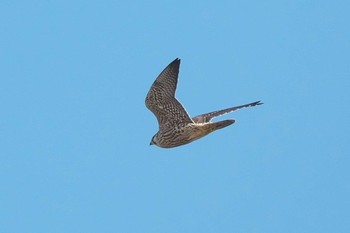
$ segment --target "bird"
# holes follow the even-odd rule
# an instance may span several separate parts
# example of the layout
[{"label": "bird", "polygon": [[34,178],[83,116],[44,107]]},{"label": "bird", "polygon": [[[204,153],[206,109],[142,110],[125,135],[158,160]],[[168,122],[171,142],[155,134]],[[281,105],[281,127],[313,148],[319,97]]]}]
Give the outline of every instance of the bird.
[{"label": "bird", "polygon": [[177,86],[180,63],[180,59],[176,58],[161,72],[153,83],[145,99],[145,105],[155,116],[158,122],[159,128],[158,132],[152,137],[150,145],[155,145],[162,148],[171,148],[181,146],[190,143],[207,135],[219,129],[222,129],[236,122],[234,119],[223,120],[218,122],[210,122],[213,118],[244,108],[256,106],[263,104],[261,101],[258,101],[234,107],[202,114],[191,118],[181,103],[176,99],[175,94]]}]

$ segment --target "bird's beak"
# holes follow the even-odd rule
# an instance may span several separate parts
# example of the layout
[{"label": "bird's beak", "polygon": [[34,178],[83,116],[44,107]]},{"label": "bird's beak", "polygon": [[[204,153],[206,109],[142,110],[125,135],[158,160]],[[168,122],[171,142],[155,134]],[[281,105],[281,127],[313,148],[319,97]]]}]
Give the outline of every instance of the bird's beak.
[{"label": "bird's beak", "polygon": [[149,144],[150,146],[155,144],[151,141]]}]

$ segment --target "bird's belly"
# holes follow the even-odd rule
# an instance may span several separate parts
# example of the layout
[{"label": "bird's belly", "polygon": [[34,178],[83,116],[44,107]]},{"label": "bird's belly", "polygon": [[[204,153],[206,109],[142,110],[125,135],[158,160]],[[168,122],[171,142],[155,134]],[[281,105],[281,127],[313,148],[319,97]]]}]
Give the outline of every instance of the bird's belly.
[{"label": "bird's belly", "polygon": [[162,137],[163,139],[159,146],[161,147],[168,148],[180,146],[186,144],[187,144],[207,135],[210,132],[206,132],[200,125],[196,124],[190,124],[180,127],[176,127],[171,130],[162,133]]},{"label": "bird's belly", "polygon": [[181,138],[185,139],[186,143],[183,144],[186,144],[192,142],[207,135],[209,132],[208,133],[203,130],[201,126],[200,128],[197,124],[190,124],[186,126],[179,131],[179,134]]}]

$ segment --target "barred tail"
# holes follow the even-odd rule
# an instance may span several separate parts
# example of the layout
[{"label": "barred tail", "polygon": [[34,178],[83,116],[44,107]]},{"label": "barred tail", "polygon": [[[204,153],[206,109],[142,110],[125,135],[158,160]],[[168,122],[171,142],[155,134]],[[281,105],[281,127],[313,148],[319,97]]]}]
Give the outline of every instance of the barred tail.
[{"label": "barred tail", "polygon": [[212,132],[216,130],[224,128],[234,123],[236,121],[234,120],[222,120],[224,121],[215,122],[207,124],[209,131]]}]

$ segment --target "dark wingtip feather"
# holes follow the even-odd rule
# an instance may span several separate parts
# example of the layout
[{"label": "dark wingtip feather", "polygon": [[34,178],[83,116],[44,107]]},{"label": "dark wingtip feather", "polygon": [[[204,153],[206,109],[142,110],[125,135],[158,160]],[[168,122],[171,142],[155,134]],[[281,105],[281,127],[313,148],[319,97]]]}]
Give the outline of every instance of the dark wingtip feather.
[{"label": "dark wingtip feather", "polygon": [[254,106],[259,105],[265,104],[260,101],[257,101],[253,103]]},{"label": "dark wingtip feather", "polygon": [[177,58],[170,63],[180,63],[181,59]]},{"label": "dark wingtip feather", "polygon": [[168,68],[177,70],[177,72],[178,72],[180,65],[180,60],[181,59],[177,58],[171,62],[165,69],[166,69]]}]

